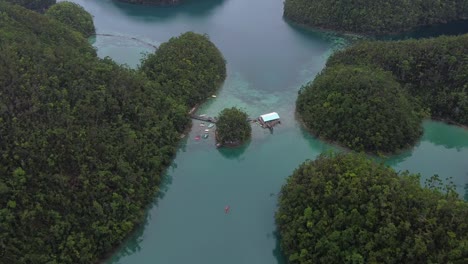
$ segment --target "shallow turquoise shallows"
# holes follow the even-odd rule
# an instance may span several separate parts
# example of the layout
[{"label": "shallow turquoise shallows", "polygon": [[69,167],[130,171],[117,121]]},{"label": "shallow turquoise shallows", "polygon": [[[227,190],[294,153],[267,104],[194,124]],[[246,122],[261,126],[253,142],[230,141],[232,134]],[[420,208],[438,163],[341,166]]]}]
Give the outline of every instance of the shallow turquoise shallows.
[{"label": "shallow turquoise shallows", "polygon": [[[75,0],[93,15],[99,36],[91,40],[101,57],[107,56],[135,68],[144,52],[153,52],[155,46],[186,31],[206,33],[219,48],[227,60],[228,78],[215,98],[209,99],[199,110],[199,114],[215,115],[225,107],[237,106],[244,109],[252,117],[275,111],[281,116],[282,121],[273,134],[254,125],[252,141],[239,149],[215,149],[212,128],[207,139],[194,140],[198,136],[202,136],[206,127],[201,127],[199,122],[194,122],[191,132],[182,142],[176,158],[168,171],[161,192],[149,209],[145,223],[106,263],[113,264],[264,264],[283,263],[275,233],[274,216],[278,194],[288,175],[306,159],[313,159],[322,152],[338,148],[315,138],[302,129],[294,117],[294,106],[300,86],[311,80],[324,66],[327,59],[333,51],[346,45],[346,39],[329,33],[309,31],[289,24],[282,18],[282,0],[217,0],[193,1],[181,6],[168,8],[129,5],[107,0]],[[412,149],[388,158],[386,162],[397,170],[405,170],[422,173],[422,181],[436,173],[443,179],[451,176],[461,196],[465,195],[464,187],[468,182],[468,130],[432,121],[425,121],[422,140]],[[230,205],[230,212],[225,214],[224,207]]]}]

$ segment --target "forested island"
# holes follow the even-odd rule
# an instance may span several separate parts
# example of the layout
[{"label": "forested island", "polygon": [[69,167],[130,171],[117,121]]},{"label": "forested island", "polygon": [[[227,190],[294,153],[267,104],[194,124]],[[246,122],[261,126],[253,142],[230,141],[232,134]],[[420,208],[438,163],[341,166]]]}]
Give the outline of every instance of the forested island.
[{"label": "forested island", "polygon": [[284,3],[284,16],[288,19],[294,22],[312,27],[316,27],[334,30],[344,32],[349,32],[369,34],[384,34],[402,32],[423,26],[445,23],[452,21],[463,20],[468,19],[468,0],[446,0],[442,1],[434,0],[400,0],[396,1],[380,0],[348,1],[342,0],[286,0]]},{"label": "forested island", "polygon": [[290,263],[465,263],[468,259],[468,204],[458,198],[453,186],[442,187],[440,179],[433,177],[427,183],[425,188],[420,186],[419,176],[406,173],[396,173],[393,169],[355,154],[320,155],[315,161],[307,161],[297,168],[281,190],[276,220],[281,238],[281,247]]},{"label": "forested island", "polygon": [[[118,65],[109,59],[98,59],[95,51],[82,34],[57,20],[16,5],[0,2],[0,114],[0,205],[0,248],[2,263],[94,263],[121,243],[143,219],[146,207],[157,194],[163,171],[172,160],[182,133],[190,123],[188,115],[189,104],[202,102],[207,94],[218,88],[225,76],[225,62],[221,54],[206,36],[188,33],[171,40],[153,55],[149,55],[145,70],[133,70]],[[192,86],[193,79],[184,80],[183,100],[178,97],[179,86],[169,86],[181,80],[172,70],[174,65],[194,64],[199,68],[188,68],[185,74],[205,80],[203,88]],[[165,50],[179,55],[169,60],[157,58],[166,55]],[[197,50],[189,57],[185,50]]]},{"label": "forested island", "polygon": [[219,88],[226,77],[226,62],[220,52],[213,43],[209,41],[208,36],[197,34],[192,32],[188,32],[178,37],[172,38],[167,42],[160,45],[154,54],[149,54],[143,61],[140,69],[152,80],[158,82],[161,86],[163,91],[183,104],[192,107],[202,102]]},{"label": "forested island", "polygon": [[248,122],[248,118],[247,114],[243,111],[235,107],[223,109],[220,113],[216,125],[216,139],[218,146],[236,146],[240,145],[250,139],[252,129],[250,123]]},{"label": "forested island", "polygon": [[306,126],[311,129],[314,134],[325,139],[336,141],[345,146],[357,151],[364,151],[376,153],[388,153],[403,149],[414,144],[419,138],[422,133],[421,123],[423,114],[412,105],[400,85],[392,74],[381,69],[364,66],[348,66],[338,65],[327,69],[317,76],[313,82],[301,89],[297,102],[297,110]]},{"label": "forested island", "polygon": [[468,96],[466,90],[468,80],[466,58],[468,51],[468,34],[464,35],[449,37],[444,36],[431,39],[395,41],[364,41],[334,54],[329,58],[325,70],[312,82],[301,88],[296,104],[296,109],[304,123],[315,135],[340,144],[357,151],[391,153],[413,145],[421,133],[420,127],[423,116],[465,126],[468,125]]},{"label": "forested island", "polygon": [[83,34],[84,37],[89,37],[95,34],[95,29],[92,16],[79,5],[72,2],[63,1],[53,5],[47,10],[45,14],[50,17],[59,21],[69,26],[74,30]]},{"label": "forested island", "polygon": [[[32,12],[0,1],[0,263],[97,263],[115,249],[145,219],[145,209],[160,191],[163,172],[173,159],[183,133],[191,126],[187,111],[215,92],[227,76],[224,57],[207,36],[189,32],[172,38],[142,60],[141,67],[135,70],[117,64],[108,58],[99,59],[85,37],[95,31],[89,16],[80,6],[54,6],[55,0],[11,0],[38,12]],[[453,185],[444,186],[437,177],[430,178],[425,189],[420,186],[419,176],[398,172],[362,156],[353,154],[328,154],[302,164],[287,181],[279,196],[279,208],[275,216],[282,250],[290,263],[462,263],[468,262],[468,204],[458,199]],[[420,137],[422,117],[430,117],[466,126],[467,42],[465,37],[445,37],[432,40],[385,42],[365,41],[333,55],[315,81],[302,87],[297,103],[298,115],[312,132],[354,150],[376,153],[390,153],[412,145]],[[233,254],[253,249],[238,259],[252,256],[259,263],[267,263],[278,255],[271,247],[273,227],[268,215],[272,212],[279,179],[287,175],[281,169],[323,150],[314,146],[318,141],[304,137],[298,129],[290,129],[291,134],[274,133],[266,145],[252,147],[239,159],[239,153],[222,154],[217,165],[218,151],[206,156],[196,147],[182,148],[184,158],[174,162],[174,184],[191,183],[192,190],[171,186],[173,200],[165,198],[165,206],[153,206],[161,217],[140,231],[152,242],[125,245],[112,262],[129,262],[144,255],[144,249],[158,253],[148,255],[152,262],[179,253],[191,261],[174,261],[178,263],[195,263],[205,257],[226,259],[224,248],[236,249]],[[225,142],[248,142],[251,133],[246,114],[238,109],[224,109],[217,124]],[[287,104],[292,93],[274,92],[274,96],[260,99],[256,89],[237,89],[247,103],[255,101],[290,108],[268,99],[281,98]],[[229,213],[223,212],[224,195],[245,183],[245,177],[258,172],[260,177],[249,177],[251,188],[242,188],[241,198],[230,202],[234,209]],[[236,61],[232,69],[247,76],[273,72],[278,74],[271,81],[297,77],[297,73],[274,72],[275,68],[263,67],[257,72],[251,67],[247,73],[240,71],[246,65]],[[278,39],[291,41],[289,55],[304,56],[291,51],[311,44],[300,37],[295,43],[289,30]],[[177,24],[175,30],[186,27],[190,16],[182,16],[180,23],[158,21],[161,27]],[[452,143],[453,152],[441,152],[431,157],[464,152],[466,144]],[[264,48],[257,39],[245,39],[255,44],[248,48],[252,55]],[[181,229],[180,222],[193,211],[199,216]],[[227,241],[224,232],[203,232],[224,225],[231,235]],[[196,206],[185,211],[189,204],[178,207],[184,199],[194,199]],[[445,175],[457,170],[444,170],[443,163],[431,166]],[[127,20],[118,13],[122,21],[131,21],[138,15],[148,17],[146,12],[135,13]],[[250,245],[244,234],[247,229],[254,245],[262,245],[261,249]],[[231,41],[235,55],[246,51]],[[303,60],[287,60],[279,55],[282,63],[289,65]],[[246,59],[245,63],[265,59],[260,56]],[[169,232],[153,232],[153,224]],[[197,246],[201,233],[207,245]],[[220,26],[223,34],[237,31],[234,25],[231,32]],[[205,28],[213,28],[214,15]],[[152,26],[141,34],[157,31]],[[419,166],[425,166],[428,159],[422,158]],[[222,245],[213,245],[212,241],[223,241]],[[249,28],[248,36],[258,32]],[[241,240],[246,246],[237,248]],[[269,59],[262,63],[276,62]]]},{"label": "forested island", "polygon": [[458,36],[444,36],[428,39],[393,41],[364,41],[336,53],[331,56],[327,63],[327,68],[341,64],[352,65],[368,65],[381,68],[391,72],[406,91],[423,107],[427,108],[434,119],[440,119],[452,123],[468,126],[468,96],[467,92],[468,78],[468,66],[467,62],[468,46],[468,34]]},{"label": "forested island", "polygon": [[28,9],[36,11],[41,13],[45,12],[48,8],[56,3],[56,0],[7,0],[5,1],[14,4],[20,5]]}]

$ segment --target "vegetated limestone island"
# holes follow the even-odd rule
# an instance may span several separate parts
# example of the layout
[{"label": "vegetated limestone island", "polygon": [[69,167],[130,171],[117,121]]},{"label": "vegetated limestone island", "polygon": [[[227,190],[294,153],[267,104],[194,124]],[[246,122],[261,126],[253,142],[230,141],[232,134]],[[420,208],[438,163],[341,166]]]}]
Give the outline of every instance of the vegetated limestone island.
[{"label": "vegetated limestone island", "polygon": [[238,146],[244,143],[251,138],[251,133],[252,129],[246,113],[243,111],[235,107],[223,109],[220,113],[218,119],[216,123],[216,135],[217,147],[226,146],[233,147]]},{"label": "vegetated limestone island", "polygon": [[399,0],[395,1],[381,0],[368,0],[358,1],[336,0],[332,1],[328,0],[285,0],[284,5],[284,16],[291,21],[308,26],[329,29],[344,32],[378,35],[383,34],[403,32],[422,26],[446,23],[452,21],[463,20],[468,19],[468,0],[445,0],[441,1],[437,0]]},{"label": "vegetated limestone island", "polygon": [[334,155],[322,155],[313,161],[307,161],[297,168],[282,188],[279,200],[279,207],[276,214],[276,221],[281,239],[281,248],[290,264],[323,263],[466,263],[468,254],[468,203],[459,199],[454,186],[441,187],[441,181],[435,176],[428,181],[425,188],[421,187],[419,176],[406,173],[398,173],[385,165],[377,163],[357,154],[336,154]]},{"label": "vegetated limestone island", "polygon": [[72,27],[76,31],[82,33],[84,37],[89,37],[95,34],[95,29],[92,16],[79,5],[75,3],[64,1],[53,5],[46,11],[45,15],[55,19],[63,23]]},{"label": "vegetated limestone island", "polygon": [[308,86],[303,87],[297,100],[297,110],[304,123],[315,135],[329,140],[336,141],[349,148],[358,151],[389,153],[410,146],[416,142],[422,133],[421,123],[423,114],[417,111],[393,75],[379,68],[374,68],[366,66],[348,66],[338,65],[325,70],[315,78],[314,82]]},{"label": "vegetated limestone island", "polygon": [[[163,172],[172,160],[180,140],[180,136],[190,124],[188,110],[193,104],[200,103],[219,88],[226,75],[225,61],[221,53],[206,36],[190,32],[171,39],[143,61],[141,69],[134,70],[118,65],[108,58],[100,59],[85,37],[65,21],[31,11],[19,6],[0,1],[0,39],[2,50],[0,54],[0,133],[1,137],[0,160],[0,249],[2,263],[95,263],[121,244],[143,219],[147,205],[152,201],[158,190]],[[173,69],[184,69],[182,74]]]},{"label": "vegetated limestone island", "polygon": [[56,0],[7,0],[5,1],[14,4],[20,5],[28,9],[38,12],[43,13],[51,6],[55,4],[56,4]]},{"label": "vegetated limestone island", "polygon": [[414,144],[421,133],[421,121],[425,116],[463,126],[468,126],[468,97],[466,89],[468,81],[466,58],[468,51],[468,34],[450,37],[444,36],[430,39],[397,41],[364,41],[334,54],[329,58],[325,70],[312,82],[304,86],[300,91],[296,104],[296,109],[305,126],[318,136],[338,143],[353,150],[377,153],[393,153]]},{"label": "vegetated limestone island", "polygon": [[467,92],[468,80],[468,65],[466,61],[468,52],[468,34],[456,36],[441,36],[436,38],[398,41],[364,41],[332,55],[329,59],[326,67],[333,67],[340,64],[353,65],[368,65],[381,68],[392,73],[405,90],[413,97],[420,106],[427,109],[432,118],[445,121],[457,125],[468,126],[468,96]]}]

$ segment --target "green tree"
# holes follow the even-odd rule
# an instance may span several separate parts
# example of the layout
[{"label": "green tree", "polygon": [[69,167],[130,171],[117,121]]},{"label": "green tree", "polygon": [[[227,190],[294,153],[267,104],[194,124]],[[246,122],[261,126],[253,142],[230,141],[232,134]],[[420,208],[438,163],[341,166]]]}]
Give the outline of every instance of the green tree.
[{"label": "green tree", "polygon": [[349,32],[376,34],[383,34],[407,31],[416,27],[449,22],[468,18],[468,0],[427,0],[423,1],[415,0],[395,0],[391,2],[384,0],[365,0],[357,1],[335,0],[286,0],[284,3],[284,16],[294,22],[310,26]]},{"label": "green tree", "polygon": [[177,37],[171,38],[168,42],[161,44],[155,53],[147,56],[143,61],[141,67],[141,71],[145,73],[149,79],[160,84],[164,92],[185,105],[192,107],[206,100],[206,98],[216,92],[226,78],[226,63],[221,53],[214,44],[210,41],[206,35],[202,35],[191,32],[187,32]]},{"label": "green tree", "polygon": [[468,203],[459,199],[455,192],[449,188],[447,193],[420,187],[419,176],[406,173],[399,174],[390,168],[367,159],[363,155],[351,154],[336,154],[334,155],[322,155],[313,161],[307,161],[297,168],[282,189],[276,219],[281,238],[281,248],[291,263],[465,263],[468,259]]},{"label": "green tree", "polygon": [[82,7],[75,3],[65,1],[56,4],[49,8],[45,14],[50,17],[59,21],[69,26],[73,29],[83,34],[84,37],[88,37],[95,34],[95,29],[92,16]]},{"label": "green tree", "polygon": [[468,78],[468,66],[466,62],[468,58],[468,34],[450,37],[445,36],[429,39],[397,41],[365,41],[339,52],[335,53],[327,62],[327,67],[340,64],[353,65],[365,65],[382,68],[393,73],[404,89],[415,98],[414,102],[419,101],[422,108],[428,108],[433,118],[464,125],[468,125],[468,96],[467,92]]},{"label": "green tree", "polygon": [[217,142],[223,145],[240,145],[251,137],[251,126],[248,121],[248,117],[246,113],[235,107],[223,109],[219,115],[218,120],[216,124],[216,136]]},{"label": "green tree", "polygon": [[422,133],[421,123],[422,115],[417,112],[407,98],[400,85],[390,73],[377,68],[338,65],[328,68],[316,77],[313,82],[305,86],[301,90],[296,103],[297,110],[305,125],[315,134],[320,137],[337,142],[356,151],[382,152],[386,153],[395,151],[414,144]]},{"label": "green tree", "polygon": [[43,12],[56,3],[56,0],[5,0],[10,3],[20,5],[28,9],[43,13]]},{"label": "green tree", "polygon": [[[190,122],[187,112],[188,106],[170,97],[158,83],[151,80],[142,72],[120,66],[108,58],[99,60],[95,51],[82,34],[56,20],[16,5],[0,1],[0,205],[0,263],[94,263],[114,249],[141,223],[146,208],[158,191],[163,173],[171,161],[180,139],[180,133]],[[165,76],[168,81],[179,76]]]}]

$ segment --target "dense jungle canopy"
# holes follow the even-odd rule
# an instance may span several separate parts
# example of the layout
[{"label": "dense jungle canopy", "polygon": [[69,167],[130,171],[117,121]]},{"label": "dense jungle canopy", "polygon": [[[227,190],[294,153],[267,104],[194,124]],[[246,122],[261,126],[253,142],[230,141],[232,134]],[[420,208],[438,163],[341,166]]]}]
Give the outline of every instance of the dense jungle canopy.
[{"label": "dense jungle canopy", "polygon": [[210,95],[216,92],[226,77],[226,63],[221,53],[206,35],[202,35],[191,32],[188,32],[176,37],[171,38],[168,42],[161,44],[155,53],[148,55],[141,66],[141,70],[152,80],[160,84],[166,94],[170,95],[186,105],[193,106],[202,102]]},{"label": "dense jungle canopy", "polygon": [[468,34],[457,36],[445,36],[429,39],[394,41],[365,41],[333,54],[327,63],[327,67],[332,67],[339,64],[354,65],[369,65],[382,68],[393,73],[398,81],[415,99],[414,101],[420,101],[421,107],[428,108],[433,118],[464,125],[468,125]]},{"label": "dense jungle canopy", "polygon": [[[148,79],[144,73],[117,65],[109,59],[97,59],[95,51],[81,34],[55,20],[20,7],[0,2],[0,205],[0,248],[2,263],[93,263],[121,243],[142,219],[145,207],[152,201],[160,183],[163,170],[171,161],[177,147],[181,132],[189,123],[187,106],[168,96],[159,84]],[[164,77],[167,83],[174,82],[180,77],[169,72]],[[200,56],[204,56],[204,50],[198,50]],[[197,65],[211,69],[212,65]],[[217,75],[218,84],[223,80]]]},{"label": "dense jungle canopy", "polygon": [[45,12],[48,8],[56,3],[56,0],[7,0],[5,1],[14,4],[20,5],[28,9],[36,11],[41,13]]},{"label": "dense jungle canopy", "polygon": [[45,14],[50,17],[55,19],[71,27],[76,31],[81,32],[86,38],[94,34],[95,34],[95,29],[92,16],[79,5],[75,3],[65,1],[55,4],[48,9]]},{"label": "dense jungle canopy", "polygon": [[216,124],[216,138],[219,143],[223,145],[237,145],[241,144],[250,138],[252,129],[250,124],[247,119],[248,119],[247,114],[243,111],[235,107],[230,108],[226,108],[221,111],[218,117],[218,120]]},{"label": "dense jungle canopy", "polygon": [[300,91],[296,104],[296,108],[305,125],[316,135],[325,139],[338,142],[340,144],[357,151],[379,152],[388,153],[413,145],[422,133],[421,123],[423,115],[415,109],[398,83],[390,72],[386,72],[378,68],[371,68],[363,66],[348,66],[336,65],[327,69],[316,77],[314,81],[303,87]]},{"label": "dense jungle canopy", "polygon": [[411,175],[407,173],[397,173],[392,169],[356,154],[321,155],[314,161],[307,161],[297,168],[282,189],[279,200],[279,208],[276,214],[276,220],[281,238],[281,247],[290,263],[466,263],[468,259],[468,203],[459,199],[452,186],[441,188],[439,178],[433,177],[428,183],[428,188],[421,188],[418,175]]},{"label": "dense jungle canopy", "polygon": [[349,32],[375,34],[383,34],[407,31],[414,28],[421,26],[443,23],[458,20],[468,19],[468,0],[398,0],[394,1],[382,0],[366,0],[360,1],[338,0],[286,0],[284,3],[284,16],[294,22],[309,26]]}]

